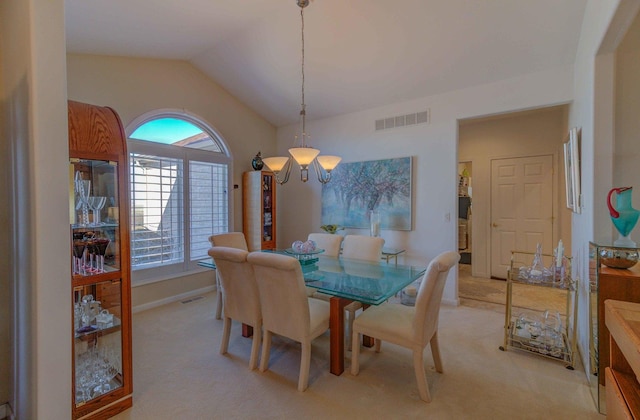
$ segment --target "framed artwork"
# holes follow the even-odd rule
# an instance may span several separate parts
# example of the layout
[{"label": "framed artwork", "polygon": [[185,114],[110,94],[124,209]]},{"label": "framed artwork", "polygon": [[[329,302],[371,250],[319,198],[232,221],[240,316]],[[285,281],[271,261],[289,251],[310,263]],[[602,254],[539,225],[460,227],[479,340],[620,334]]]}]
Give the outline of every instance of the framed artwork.
[{"label": "framed artwork", "polygon": [[566,203],[567,207],[576,213],[581,213],[581,206],[580,163],[580,152],[579,148],[580,132],[579,128],[572,128],[569,133],[569,140],[563,145],[564,149],[565,182],[566,190]]},{"label": "framed artwork", "polygon": [[348,163],[342,163],[333,171],[331,181],[322,187],[322,224],[333,224],[353,228],[369,228],[369,214],[372,209],[380,213],[380,225],[382,229],[403,230],[412,230],[412,161],[411,157],[389,159]]}]

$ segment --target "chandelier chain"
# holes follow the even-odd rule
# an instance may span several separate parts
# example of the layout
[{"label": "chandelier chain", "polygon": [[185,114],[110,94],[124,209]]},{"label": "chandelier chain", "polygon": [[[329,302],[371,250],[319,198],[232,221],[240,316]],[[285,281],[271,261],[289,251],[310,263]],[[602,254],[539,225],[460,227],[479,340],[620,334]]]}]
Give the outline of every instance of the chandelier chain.
[{"label": "chandelier chain", "polygon": [[305,123],[306,110],[305,99],[305,50],[304,27],[304,7],[301,7],[300,11],[301,15],[301,55],[301,85],[302,102],[301,106],[302,128],[301,139],[303,148],[305,145],[306,130]]},{"label": "chandelier chain", "polygon": [[302,183],[308,180],[309,166],[313,166],[320,183],[325,184],[331,180],[331,171],[337,166],[341,159],[339,156],[330,156],[332,155],[319,156],[320,150],[314,148],[306,144],[307,137],[306,128],[305,80],[305,50],[304,19],[304,8],[309,5],[310,0],[297,0],[297,4],[300,8],[301,22],[301,107],[300,115],[301,119],[301,133],[300,146],[297,146],[298,140],[297,132],[294,137],[294,145],[289,150],[290,157],[268,157],[263,159],[264,164],[274,173],[277,183],[281,185],[288,181],[293,161],[299,164]]}]

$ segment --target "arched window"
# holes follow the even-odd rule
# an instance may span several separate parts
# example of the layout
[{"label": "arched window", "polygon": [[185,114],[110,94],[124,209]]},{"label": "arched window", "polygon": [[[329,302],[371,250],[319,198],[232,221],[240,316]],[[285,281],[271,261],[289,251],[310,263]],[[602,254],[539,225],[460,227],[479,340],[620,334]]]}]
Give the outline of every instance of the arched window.
[{"label": "arched window", "polygon": [[231,223],[231,157],[227,147],[219,134],[201,119],[182,110],[160,110],[148,113],[136,119],[127,127],[128,147],[130,156],[131,242],[131,258],[134,281],[138,284],[166,278],[196,268],[199,260],[208,257],[209,235],[227,232]]}]

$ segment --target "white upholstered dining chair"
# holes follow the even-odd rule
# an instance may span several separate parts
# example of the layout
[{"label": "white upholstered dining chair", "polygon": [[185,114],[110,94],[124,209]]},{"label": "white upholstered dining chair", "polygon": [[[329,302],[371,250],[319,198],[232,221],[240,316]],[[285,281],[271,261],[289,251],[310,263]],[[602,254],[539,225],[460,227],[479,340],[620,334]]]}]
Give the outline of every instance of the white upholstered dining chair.
[{"label": "white upholstered dining chair", "polygon": [[253,268],[247,260],[248,252],[245,250],[219,246],[215,246],[209,249],[208,254],[213,258],[223,290],[224,312],[224,324],[223,335],[220,347],[220,354],[227,354],[232,319],[253,327],[253,334],[251,354],[249,364],[251,371],[257,367],[258,354],[261,341],[261,329],[262,321],[259,294],[254,275]]},{"label": "white upholstered dining chair", "polygon": [[439,313],[444,287],[449,270],[459,261],[460,255],[455,252],[446,252],[437,256],[429,265],[424,275],[419,289],[414,307],[397,304],[388,304],[371,307],[363,312],[355,321],[353,325],[353,343],[351,373],[356,376],[359,371],[359,357],[360,353],[359,336],[363,334],[374,338],[376,351],[380,353],[381,341],[387,341],[412,350],[414,368],[420,396],[426,403],[431,401],[425,373],[423,356],[425,345],[430,344],[436,371],[442,373],[443,369],[437,338]]},{"label": "white upholstered dining chair", "polygon": [[291,339],[301,343],[301,359],[298,386],[298,391],[304,391],[308,385],[311,354],[311,341],[328,330],[329,326],[329,303],[318,299],[309,299],[306,294],[303,275],[299,261],[292,257],[273,253],[253,252],[248,255],[248,260],[253,266],[260,296],[264,333],[260,370],[265,372],[268,368],[272,334],[277,334]]},{"label": "white upholstered dining chair", "polygon": [[383,238],[361,235],[346,235],[343,240],[342,251],[342,256],[343,258],[364,260],[374,262],[380,262],[382,255],[382,250],[385,242]]},{"label": "white upholstered dining chair", "polygon": [[[229,233],[214,234],[209,237],[209,241],[212,246],[218,246],[229,247],[248,251],[245,235],[241,232],[227,232]],[[222,288],[216,269],[216,282],[217,296],[216,319],[221,319],[222,309],[223,309]]]},{"label": "white upholstered dining chair", "polygon": [[308,236],[308,240],[313,240],[316,244],[317,248],[324,249],[322,255],[335,258],[339,257],[341,245],[343,240],[343,236],[338,234],[320,233],[310,233]]},{"label": "white upholstered dining chair", "polygon": [[[343,241],[342,257],[348,259],[355,259],[379,263],[382,256],[382,249],[384,245],[384,239],[379,237],[366,236],[362,235],[347,235]],[[359,302],[355,301],[345,306],[348,320],[347,323],[346,338],[348,349],[351,350],[352,346],[351,335],[353,323],[356,315],[356,311],[364,306]]]},{"label": "white upholstered dining chair", "polygon": [[[308,236],[308,240],[312,240],[316,243],[316,247],[325,251],[320,255],[333,258],[337,258],[340,253],[343,235],[324,233],[310,233]],[[329,301],[330,296],[319,292],[314,287],[306,286],[307,296]]]}]

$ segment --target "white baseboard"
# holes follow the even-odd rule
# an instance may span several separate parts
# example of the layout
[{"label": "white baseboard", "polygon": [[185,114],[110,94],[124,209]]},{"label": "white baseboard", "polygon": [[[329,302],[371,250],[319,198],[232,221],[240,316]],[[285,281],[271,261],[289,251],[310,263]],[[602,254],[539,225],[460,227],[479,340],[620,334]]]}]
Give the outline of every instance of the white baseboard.
[{"label": "white baseboard", "polygon": [[211,292],[215,290],[215,286],[211,285],[203,288],[194,290],[155,301],[136,306],[132,308],[132,312],[135,313],[140,312],[171,303],[183,300],[184,299]]},{"label": "white baseboard", "polygon": [[445,299],[443,298],[441,302],[443,304],[458,307],[456,306],[460,306],[460,299],[458,298],[451,300],[453,299]]}]

